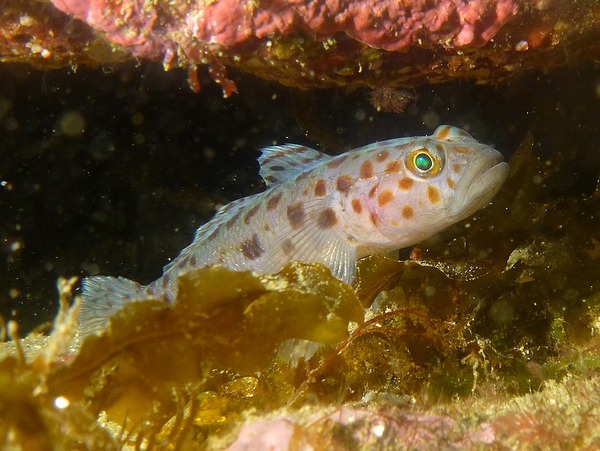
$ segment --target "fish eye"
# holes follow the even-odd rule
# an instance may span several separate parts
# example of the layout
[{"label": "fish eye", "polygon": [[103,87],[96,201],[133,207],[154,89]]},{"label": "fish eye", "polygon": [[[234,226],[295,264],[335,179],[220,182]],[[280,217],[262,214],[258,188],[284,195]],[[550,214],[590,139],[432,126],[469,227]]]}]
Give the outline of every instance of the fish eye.
[{"label": "fish eye", "polygon": [[407,169],[420,178],[429,178],[437,176],[443,168],[444,164],[444,160],[442,152],[437,152],[431,151],[425,147],[421,147],[410,152],[405,160]]},{"label": "fish eye", "polygon": [[431,157],[428,153],[424,152],[418,152],[414,157],[413,161],[414,165],[418,170],[422,172],[426,172],[430,170],[433,166],[433,161]]}]

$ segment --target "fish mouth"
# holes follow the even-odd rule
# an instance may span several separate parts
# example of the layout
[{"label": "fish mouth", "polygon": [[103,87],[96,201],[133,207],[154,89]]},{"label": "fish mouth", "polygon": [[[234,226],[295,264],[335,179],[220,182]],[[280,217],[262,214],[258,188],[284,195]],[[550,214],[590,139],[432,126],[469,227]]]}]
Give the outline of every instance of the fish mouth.
[{"label": "fish mouth", "polygon": [[484,148],[478,155],[477,161],[468,166],[465,173],[458,182],[454,195],[454,199],[449,206],[449,214],[457,220],[467,217],[487,205],[498,191],[507,177],[509,172],[509,166],[504,160],[501,153],[492,148]]}]

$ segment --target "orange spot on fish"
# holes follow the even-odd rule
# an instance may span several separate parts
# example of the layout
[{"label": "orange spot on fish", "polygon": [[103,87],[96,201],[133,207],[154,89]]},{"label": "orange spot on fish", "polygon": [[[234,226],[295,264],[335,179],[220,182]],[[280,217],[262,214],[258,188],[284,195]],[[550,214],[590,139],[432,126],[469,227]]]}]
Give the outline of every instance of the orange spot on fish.
[{"label": "orange spot on fish", "polygon": [[346,194],[352,185],[353,181],[352,177],[348,175],[343,175],[339,177],[338,178],[336,182],[336,189],[341,192]]},{"label": "orange spot on fish", "polygon": [[400,171],[401,169],[401,164],[399,161],[395,160],[387,164],[385,171],[389,173],[395,173]]},{"label": "orange spot on fish", "polygon": [[324,197],[326,194],[326,181],[322,179],[321,179],[317,181],[317,182],[314,189],[314,192],[317,197]]},{"label": "orange spot on fish", "polygon": [[379,206],[383,206],[393,200],[394,196],[394,194],[389,190],[384,190],[379,194],[378,198],[378,202]]},{"label": "orange spot on fish", "polygon": [[411,219],[414,215],[414,211],[412,207],[408,205],[407,205],[403,207],[401,213],[403,218],[406,219]]},{"label": "orange spot on fish", "polygon": [[371,178],[373,175],[373,165],[371,161],[370,160],[366,160],[361,164],[360,169],[360,178],[363,179]]},{"label": "orange spot on fish", "polygon": [[460,165],[456,164],[453,164],[452,168],[454,173],[458,174],[459,172],[460,174],[461,170]]},{"label": "orange spot on fish", "polygon": [[447,180],[447,185],[450,187],[448,188],[454,189],[455,187],[455,182],[452,178],[448,177]]},{"label": "orange spot on fish", "polygon": [[327,167],[331,169],[334,169],[340,166],[348,157],[348,155],[342,155],[344,156],[339,156],[335,158],[328,163],[327,162]]},{"label": "orange spot on fish", "polygon": [[438,203],[440,200],[440,195],[439,191],[436,187],[432,186],[428,186],[427,191],[427,195],[431,203],[434,204]]},{"label": "orange spot on fish", "polygon": [[376,156],[376,161],[380,163],[386,160],[389,156],[389,151],[385,150],[381,152]]},{"label": "orange spot on fish", "polygon": [[354,198],[351,203],[353,209],[356,214],[361,214],[362,210],[362,204],[359,198]]},{"label": "orange spot on fish", "polygon": [[413,185],[414,181],[410,178],[404,177],[398,181],[398,186],[401,190],[405,191],[409,191]]}]

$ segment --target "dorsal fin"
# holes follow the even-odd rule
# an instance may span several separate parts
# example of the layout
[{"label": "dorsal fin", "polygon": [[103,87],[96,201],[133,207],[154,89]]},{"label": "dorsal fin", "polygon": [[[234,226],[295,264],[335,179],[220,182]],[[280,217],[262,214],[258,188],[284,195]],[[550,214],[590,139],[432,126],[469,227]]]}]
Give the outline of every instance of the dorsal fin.
[{"label": "dorsal fin", "polygon": [[207,239],[214,231],[221,227],[232,218],[241,213],[248,203],[252,202],[254,196],[248,196],[228,203],[218,209],[213,219],[197,229],[194,240],[195,241]]},{"label": "dorsal fin", "polygon": [[297,175],[308,170],[321,163],[330,159],[331,157],[319,151],[305,146],[293,144],[284,144],[286,145],[266,147],[260,150],[262,153],[258,160],[260,165],[260,174],[268,186],[272,186],[287,180],[291,179]]},{"label": "dorsal fin", "polygon": [[230,202],[218,209],[213,219],[201,226],[196,231],[193,242],[181,251],[179,256],[163,267],[163,273],[165,273],[173,267],[177,266],[179,258],[186,253],[194,252],[194,246],[197,241],[201,242],[209,239],[213,233],[216,233],[218,229],[222,227],[230,220],[240,215],[249,203],[253,201],[254,196],[250,196]]}]

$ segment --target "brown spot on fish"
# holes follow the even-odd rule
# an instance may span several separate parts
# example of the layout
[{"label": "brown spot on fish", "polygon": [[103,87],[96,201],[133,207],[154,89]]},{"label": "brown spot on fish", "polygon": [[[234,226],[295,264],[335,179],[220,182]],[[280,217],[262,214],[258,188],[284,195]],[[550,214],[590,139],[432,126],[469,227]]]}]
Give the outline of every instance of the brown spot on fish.
[{"label": "brown spot on fish", "polygon": [[319,179],[316,184],[314,190],[314,194],[318,197],[324,197],[326,194],[326,181],[323,179]]},{"label": "brown spot on fish", "polygon": [[457,174],[460,173],[461,170],[460,165],[456,164],[453,164],[453,172]]},{"label": "brown spot on fish", "polygon": [[335,157],[335,158],[328,163],[327,162],[327,167],[331,169],[334,169],[339,167],[348,157],[348,155],[343,155],[341,156]]},{"label": "brown spot on fish", "polygon": [[378,202],[379,206],[383,206],[393,200],[394,196],[394,194],[389,190],[384,190],[379,194],[378,198]]},{"label": "brown spot on fish", "polygon": [[282,249],[283,251],[288,257],[294,254],[295,250],[295,247],[293,243],[290,239],[285,239],[282,243]]},{"label": "brown spot on fish", "polygon": [[267,199],[266,205],[266,209],[270,211],[276,208],[282,196],[282,194],[275,194],[277,195],[272,196]]},{"label": "brown spot on fish", "polygon": [[270,167],[267,169],[274,171],[285,171],[286,169],[285,167],[277,165],[275,165]]},{"label": "brown spot on fish", "polygon": [[371,161],[370,160],[366,160],[361,164],[360,169],[360,178],[363,179],[367,179],[372,177],[373,175],[373,165]]},{"label": "brown spot on fish", "polygon": [[170,274],[164,274],[162,278],[161,283],[163,291],[167,288],[169,284],[171,279],[169,275]]},{"label": "brown spot on fish", "polygon": [[227,229],[231,229],[237,222],[242,213],[241,211],[238,211],[234,216],[229,219],[225,225]]},{"label": "brown spot on fish", "polygon": [[377,186],[373,186],[370,190],[368,194],[369,199],[374,197],[377,190]]},{"label": "brown spot on fish", "polygon": [[408,205],[407,205],[403,207],[401,213],[403,218],[406,219],[411,219],[414,215],[414,211],[412,207]]},{"label": "brown spot on fish", "polygon": [[455,182],[452,178],[448,177],[447,180],[447,185],[450,187],[448,188],[454,189],[455,187]]},{"label": "brown spot on fish", "polygon": [[299,164],[292,160],[288,160],[290,161],[287,161],[287,164],[292,167],[297,167],[298,165]]},{"label": "brown spot on fish", "polygon": [[260,257],[264,251],[261,245],[257,234],[254,233],[251,238],[245,239],[241,244],[240,248],[242,253],[246,259],[251,260],[255,260]]},{"label": "brown spot on fish", "polygon": [[427,195],[429,199],[429,201],[433,204],[438,203],[440,199],[440,195],[439,191],[436,187],[432,186],[428,186],[427,191]]},{"label": "brown spot on fish", "polygon": [[467,154],[471,152],[471,150],[467,147],[461,147],[455,146],[457,147],[453,147],[453,151],[460,154]]},{"label": "brown spot on fish", "polygon": [[327,208],[319,214],[317,222],[318,226],[323,229],[327,229],[332,227],[337,224],[337,218],[335,213],[332,208]]},{"label": "brown spot on fish", "polygon": [[400,171],[401,169],[401,164],[399,161],[395,160],[386,165],[386,167],[385,171],[388,173],[395,173]]},{"label": "brown spot on fish", "polygon": [[302,202],[297,202],[287,207],[287,217],[290,224],[293,229],[300,227],[304,221],[305,217],[305,213],[304,208]]},{"label": "brown spot on fish", "polygon": [[268,232],[271,231],[271,228],[269,224],[264,224],[263,227],[264,230]]},{"label": "brown spot on fish", "polygon": [[438,143],[438,144],[435,145],[436,148],[439,153],[443,155],[444,153],[444,146]]},{"label": "brown spot on fish", "polygon": [[189,265],[192,267],[196,267],[198,263],[197,261],[197,257],[196,255],[192,255],[189,260]]},{"label": "brown spot on fish", "polygon": [[336,182],[336,189],[341,192],[346,194],[352,185],[353,179],[351,176],[347,175],[343,175],[339,177],[338,178]]},{"label": "brown spot on fish", "polygon": [[362,210],[362,204],[359,198],[354,198],[351,203],[353,209],[356,214],[361,214]]},{"label": "brown spot on fish", "polygon": [[278,179],[276,177],[269,175],[268,175],[264,177],[264,179],[265,181],[270,183],[273,184],[278,183]]},{"label": "brown spot on fish", "polygon": [[385,150],[383,151],[381,151],[376,157],[376,161],[380,163],[386,160],[389,156],[389,151]]},{"label": "brown spot on fish", "polygon": [[219,229],[215,229],[215,230],[210,233],[210,234],[206,239],[207,242],[212,241],[219,235]]},{"label": "brown spot on fish", "polygon": [[255,206],[248,211],[244,218],[244,223],[248,225],[252,217],[256,214],[260,207],[260,204],[259,204]]},{"label": "brown spot on fish", "polygon": [[398,181],[398,186],[401,190],[405,191],[409,191],[412,187],[414,183],[414,181],[410,178],[404,177]]}]

